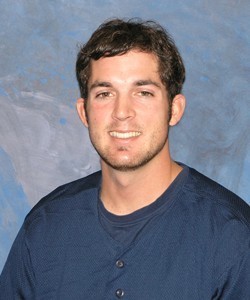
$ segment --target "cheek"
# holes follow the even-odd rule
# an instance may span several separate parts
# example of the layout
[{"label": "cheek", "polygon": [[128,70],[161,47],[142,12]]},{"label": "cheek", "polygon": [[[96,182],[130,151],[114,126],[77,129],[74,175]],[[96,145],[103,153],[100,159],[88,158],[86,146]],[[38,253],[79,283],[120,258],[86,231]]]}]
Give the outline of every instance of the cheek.
[{"label": "cheek", "polygon": [[99,135],[101,136],[108,123],[107,122],[107,116],[106,116],[101,113],[96,113],[96,112],[94,113],[90,113],[89,116],[88,121],[89,129],[90,133],[95,135]]},{"label": "cheek", "polygon": [[161,125],[168,124],[169,120],[169,112],[168,107],[158,107],[160,108],[153,107],[150,111],[147,118],[149,120],[151,120],[151,124],[153,122],[156,124]]},{"label": "cheek", "polygon": [[91,104],[88,110],[88,113],[89,119],[95,120],[93,121],[98,122],[103,122],[108,115],[109,115],[110,111],[110,110],[107,106],[95,104]]},{"label": "cheek", "polygon": [[101,112],[94,110],[89,110],[88,115],[88,119],[89,125],[93,127],[92,125],[97,125],[97,124],[102,122],[102,116]]},{"label": "cheek", "polygon": [[155,121],[155,125],[154,125],[156,130],[160,133],[164,135],[168,132],[169,128],[169,115],[164,113],[165,114],[160,115]]}]

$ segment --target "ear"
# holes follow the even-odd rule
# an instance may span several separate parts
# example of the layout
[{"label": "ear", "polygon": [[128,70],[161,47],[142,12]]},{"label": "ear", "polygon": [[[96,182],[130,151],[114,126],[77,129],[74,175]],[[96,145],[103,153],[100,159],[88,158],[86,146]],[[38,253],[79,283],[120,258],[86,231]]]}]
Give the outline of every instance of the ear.
[{"label": "ear", "polygon": [[171,126],[175,126],[181,119],[183,115],[185,110],[186,100],[184,96],[185,95],[179,94],[175,96],[172,102],[172,113],[171,118],[169,122],[170,127]]},{"label": "ear", "polygon": [[84,104],[85,100],[83,98],[79,98],[77,101],[76,106],[77,111],[80,118],[83,124],[87,127],[88,127],[88,124],[87,117]]}]

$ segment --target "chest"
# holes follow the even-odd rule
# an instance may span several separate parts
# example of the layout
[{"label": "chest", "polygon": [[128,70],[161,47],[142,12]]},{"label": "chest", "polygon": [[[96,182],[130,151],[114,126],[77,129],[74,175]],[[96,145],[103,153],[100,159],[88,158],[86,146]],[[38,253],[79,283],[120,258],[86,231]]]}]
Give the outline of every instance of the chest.
[{"label": "chest", "polygon": [[125,247],[120,243],[114,241],[101,227],[97,230],[92,230],[98,225],[90,222],[81,226],[67,226],[67,235],[57,234],[47,235],[42,247],[37,248],[35,253],[31,253],[36,274],[38,299],[115,299],[121,297],[125,299],[207,299],[203,296],[209,293],[210,285],[212,278],[212,269],[213,262],[209,253],[210,249],[207,243],[197,235],[197,230],[185,224],[184,220],[180,222],[169,221],[169,223],[153,221],[138,234],[137,239],[129,245]]}]

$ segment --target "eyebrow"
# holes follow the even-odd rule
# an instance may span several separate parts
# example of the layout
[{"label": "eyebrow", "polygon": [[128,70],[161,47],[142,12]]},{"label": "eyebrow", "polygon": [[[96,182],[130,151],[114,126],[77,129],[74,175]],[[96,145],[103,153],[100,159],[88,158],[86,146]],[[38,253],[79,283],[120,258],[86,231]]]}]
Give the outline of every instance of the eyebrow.
[{"label": "eyebrow", "polygon": [[96,81],[90,86],[89,91],[90,91],[98,87],[112,87],[112,84],[109,82],[104,82]]},{"label": "eyebrow", "polygon": [[153,81],[149,79],[150,80],[140,80],[135,82],[135,86],[142,86],[149,85],[153,85],[159,88],[160,88],[160,83]]},{"label": "eyebrow", "polygon": [[[153,85],[159,88],[160,88],[160,83],[153,81],[149,79],[147,80],[139,80],[134,82],[133,85],[136,86],[140,86]],[[113,86],[112,83],[104,81],[95,81],[95,82],[91,84],[89,91],[90,91],[98,87],[111,87]]]}]

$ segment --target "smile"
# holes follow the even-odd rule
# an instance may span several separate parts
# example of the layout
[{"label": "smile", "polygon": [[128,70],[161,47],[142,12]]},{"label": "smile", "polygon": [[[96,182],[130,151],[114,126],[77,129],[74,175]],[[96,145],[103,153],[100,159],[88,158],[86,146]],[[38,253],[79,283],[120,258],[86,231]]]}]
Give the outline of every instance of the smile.
[{"label": "smile", "polygon": [[141,132],[134,131],[130,132],[123,132],[111,131],[109,134],[113,137],[124,139],[126,139],[139,136],[140,134],[141,136]]}]

